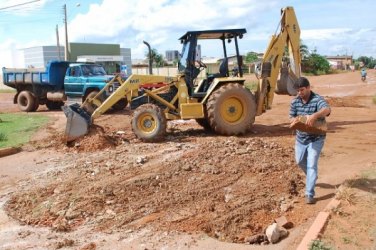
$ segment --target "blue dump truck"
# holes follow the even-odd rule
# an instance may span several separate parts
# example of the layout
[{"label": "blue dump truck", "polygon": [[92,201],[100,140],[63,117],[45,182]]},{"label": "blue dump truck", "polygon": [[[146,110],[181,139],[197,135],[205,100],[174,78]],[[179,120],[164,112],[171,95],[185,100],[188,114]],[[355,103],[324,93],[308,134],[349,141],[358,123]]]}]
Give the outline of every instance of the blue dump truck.
[{"label": "blue dump truck", "polygon": [[[112,75],[107,75],[104,69],[101,65],[90,63],[75,63],[63,61],[50,61],[46,68],[39,69],[33,68],[23,69],[3,68],[3,80],[4,84],[17,90],[14,101],[18,106],[21,111],[30,112],[36,111],[40,105],[46,105],[49,110],[60,110],[68,98],[81,98],[82,102],[88,98],[94,97],[114,76]],[[122,99],[112,108],[117,109],[124,109],[127,104],[126,100]],[[113,88],[106,90],[103,95],[103,101],[119,86],[115,84]]]}]

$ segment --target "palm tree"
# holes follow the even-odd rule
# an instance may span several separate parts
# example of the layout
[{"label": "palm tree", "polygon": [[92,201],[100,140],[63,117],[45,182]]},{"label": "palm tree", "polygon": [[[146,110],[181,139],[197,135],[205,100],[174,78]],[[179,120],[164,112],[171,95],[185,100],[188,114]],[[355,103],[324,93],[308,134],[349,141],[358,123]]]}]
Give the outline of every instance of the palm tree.
[{"label": "palm tree", "polygon": [[[157,67],[165,66],[163,65],[165,64],[163,56],[161,54],[160,55],[156,49],[152,49],[151,52],[151,58],[153,64],[154,62]],[[148,59],[149,55],[147,52],[145,56],[146,56]]]},{"label": "palm tree", "polygon": [[308,58],[310,54],[308,47],[308,46],[303,43],[301,39],[300,44],[300,50],[301,58],[304,59]]}]

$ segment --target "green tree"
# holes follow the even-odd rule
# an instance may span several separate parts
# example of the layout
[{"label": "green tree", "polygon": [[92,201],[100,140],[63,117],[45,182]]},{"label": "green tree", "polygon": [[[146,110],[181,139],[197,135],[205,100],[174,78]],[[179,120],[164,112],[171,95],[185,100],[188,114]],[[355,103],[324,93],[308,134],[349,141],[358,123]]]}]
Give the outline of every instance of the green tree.
[{"label": "green tree", "polygon": [[322,74],[326,74],[330,72],[330,65],[328,61],[325,57],[320,55],[316,53],[311,53],[306,59],[302,61],[302,67],[304,70],[304,72],[311,73],[315,75]]},{"label": "green tree", "polygon": [[[165,61],[162,54],[159,54],[157,50],[155,49],[151,49],[151,58],[152,64],[153,64],[158,67],[166,66],[165,65]],[[149,59],[149,52],[146,52],[145,56]]]},{"label": "green tree", "polygon": [[355,62],[356,65],[359,65],[361,61],[365,67],[366,66],[368,68],[374,68],[376,64],[376,59],[372,58],[374,57],[360,56]]},{"label": "green tree", "polygon": [[256,52],[249,52],[246,54],[245,61],[247,63],[252,63],[258,60],[258,57]]}]

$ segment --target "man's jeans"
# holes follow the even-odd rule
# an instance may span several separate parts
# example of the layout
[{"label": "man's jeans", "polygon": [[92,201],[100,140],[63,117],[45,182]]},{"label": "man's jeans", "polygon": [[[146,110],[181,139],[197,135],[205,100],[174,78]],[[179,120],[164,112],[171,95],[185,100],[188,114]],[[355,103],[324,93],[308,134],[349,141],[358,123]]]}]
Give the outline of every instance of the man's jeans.
[{"label": "man's jeans", "polygon": [[322,137],[313,142],[306,145],[300,143],[296,140],[295,147],[295,158],[298,165],[303,170],[306,175],[306,188],[305,195],[308,196],[314,197],[315,193],[314,189],[318,175],[318,160],[322,149],[324,144],[325,137]]}]

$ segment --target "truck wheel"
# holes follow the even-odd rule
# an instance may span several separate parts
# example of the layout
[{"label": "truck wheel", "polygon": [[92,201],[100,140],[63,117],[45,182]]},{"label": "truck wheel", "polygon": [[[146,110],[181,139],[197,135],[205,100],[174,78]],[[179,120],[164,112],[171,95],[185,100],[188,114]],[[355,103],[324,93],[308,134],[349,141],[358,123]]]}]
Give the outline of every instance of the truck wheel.
[{"label": "truck wheel", "polygon": [[38,110],[37,109],[39,108],[39,99],[32,93],[31,93],[34,99],[34,106],[32,110],[30,111],[34,112]]},{"label": "truck wheel", "polygon": [[124,98],[118,101],[118,102],[114,104],[112,108],[115,110],[123,110],[127,105],[128,104],[127,99]]},{"label": "truck wheel", "polygon": [[214,91],[208,98],[207,109],[210,126],[212,127],[215,132],[224,135],[237,135],[246,133],[247,131],[255,121],[256,109],[256,105],[254,97],[251,93],[240,84],[236,83],[229,83]]},{"label": "truck wheel", "polygon": [[156,105],[152,104],[145,104],[138,107],[135,111],[133,115],[131,123],[133,131],[138,138],[146,142],[155,142],[163,139],[166,132],[167,123],[165,115],[160,107]]},{"label": "truck wheel", "polygon": [[64,102],[60,101],[48,101],[47,100],[46,105],[49,110],[61,110],[61,108],[64,104]]},{"label": "truck wheel", "polygon": [[17,101],[18,106],[21,111],[30,112],[35,111],[36,103],[36,99],[33,94],[29,91],[23,90],[25,91],[22,91],[18,94]]}]

